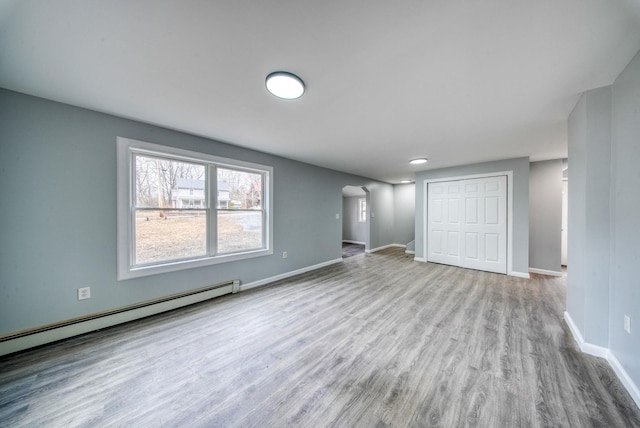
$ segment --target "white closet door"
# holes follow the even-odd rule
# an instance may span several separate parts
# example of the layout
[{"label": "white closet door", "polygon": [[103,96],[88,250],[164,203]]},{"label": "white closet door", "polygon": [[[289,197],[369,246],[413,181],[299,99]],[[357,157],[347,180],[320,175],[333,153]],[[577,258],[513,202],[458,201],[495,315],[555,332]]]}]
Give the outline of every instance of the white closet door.
[{"label": "white closet door", "polygon": [[507,231],[506,176],[492,177],[444,182],[428,183],[428,225],[427,229],[428,261],[493,272],[506,273],[507,267]]},{"label": "white closet door", "polygon": [[428,208],[429,231],[428,236],[429,261],[447,264],[459,265],[460,254],[461,210],[461,189],[460,182],[445,182],[441,183],[430,183],[428,190],[429,197]]}]

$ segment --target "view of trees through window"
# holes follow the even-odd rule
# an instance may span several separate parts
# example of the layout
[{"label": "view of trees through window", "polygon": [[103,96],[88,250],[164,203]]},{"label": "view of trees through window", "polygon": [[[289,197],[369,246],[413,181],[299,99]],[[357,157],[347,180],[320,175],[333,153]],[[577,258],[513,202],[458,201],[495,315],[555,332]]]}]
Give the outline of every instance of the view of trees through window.
[{"label": "view of trees through window", "polygon": [[[141,154],[134,154],[135,169],[134,174],[135,192],[134,203],[135,219],[134,228],[135,244],[134,265],[140,265],[210,256],[218,254],[239,252],[263,248],[263,174]],[[208,168],[216,168],[216,195],[209,194]],[[208,231],[212,220],[216,223],[216,245],[208,244]],[[209,215],[212,209],[218,213],[213,217]]]},{"label": "view of trees through window", "polygon": [[227,208],[234,209],[241,208],[246,209],[261,208],[262,200],[262,175],[260,174],[218,167],[217,170],[217,176],[219,200],[225,197],[221,194],[224,188],[228,188],[229,194],[229,205],[221,208]]},{"label": "view of trees through window", "polygon": [[136,206],[140,208],[176,208],[175,199],[177,190],[178,179],[200,180],[204,183],[206,170],[205,165],[183,162],[174,160],[140,155],[135,155],[135,166]]}]

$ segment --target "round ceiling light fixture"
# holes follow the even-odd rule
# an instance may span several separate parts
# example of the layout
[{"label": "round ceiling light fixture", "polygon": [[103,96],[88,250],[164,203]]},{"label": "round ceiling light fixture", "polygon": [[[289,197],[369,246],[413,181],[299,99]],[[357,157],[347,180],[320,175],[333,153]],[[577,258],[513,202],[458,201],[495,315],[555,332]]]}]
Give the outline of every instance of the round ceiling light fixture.
[{"label": "round ceiling light fixture", "polygon": [[296,99],[301,97],[304,93],[305,89],[304,82],[297,76],[291,73],[282,71],[278,71],[269,74],[266,78],[265,83],[267,90],[276,97],[283,99]]},{"label": "round ceiling light fixture", "polygon": [[400,183],[405,184],[412,183],[412,180],[403,179],[405,180],[400,180]]},{"label": "round ceiling light fixture", "polygon": [[416,165],[427,163],[428,159],[426,158],[415,158],[417,159],[412,159],[409,164]]}]

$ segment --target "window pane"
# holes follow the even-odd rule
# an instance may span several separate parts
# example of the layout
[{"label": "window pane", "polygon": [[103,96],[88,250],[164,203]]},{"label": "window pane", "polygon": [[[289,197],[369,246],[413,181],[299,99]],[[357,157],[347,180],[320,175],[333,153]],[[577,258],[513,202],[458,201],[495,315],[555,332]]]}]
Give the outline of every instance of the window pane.
[{"label": "window pane", "polygon": [[219,211],[217,216],[218,224],[218,241],[217,245],[218,253],[227,253],[248,250],[263,248],[262,211]]},{"label": "window pane", "polygon": [[135,220],[135,265],[206,256],[207,252],[207,232],[206,211],[187,210],[137,210]]},{"label": "window pane", "polygon": [[218,193],[217,197],[219,209],[262,209],[262,174],[223,168],[217,168],[217,185]]},{"label": "window pane", "polygon": [[205,186],[205,165],[179,161],[141,155],[135,155],[135,203],[138,208],[207,208]]},{"label": "window pane", "polygon": [[366,199],[362,198],[360,199],[359,200],[359,221],[363,222],[366,221],[367,216],[366,211]]}]

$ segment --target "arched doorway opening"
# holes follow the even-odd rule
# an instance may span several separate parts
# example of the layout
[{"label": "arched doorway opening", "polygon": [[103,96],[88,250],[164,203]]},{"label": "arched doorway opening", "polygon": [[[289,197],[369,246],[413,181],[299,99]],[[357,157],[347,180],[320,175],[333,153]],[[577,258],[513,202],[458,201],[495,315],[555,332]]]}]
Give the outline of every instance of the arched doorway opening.
[{"label": "arched doorway opening", "polygon": [[342,253],[344,258],[365,253],[370,247],[370,218],[369,214],[370,206],[370,194],[367,188],[362,186],[345,185],[342,190],[342,200],[343,204],[342,213]]}]

